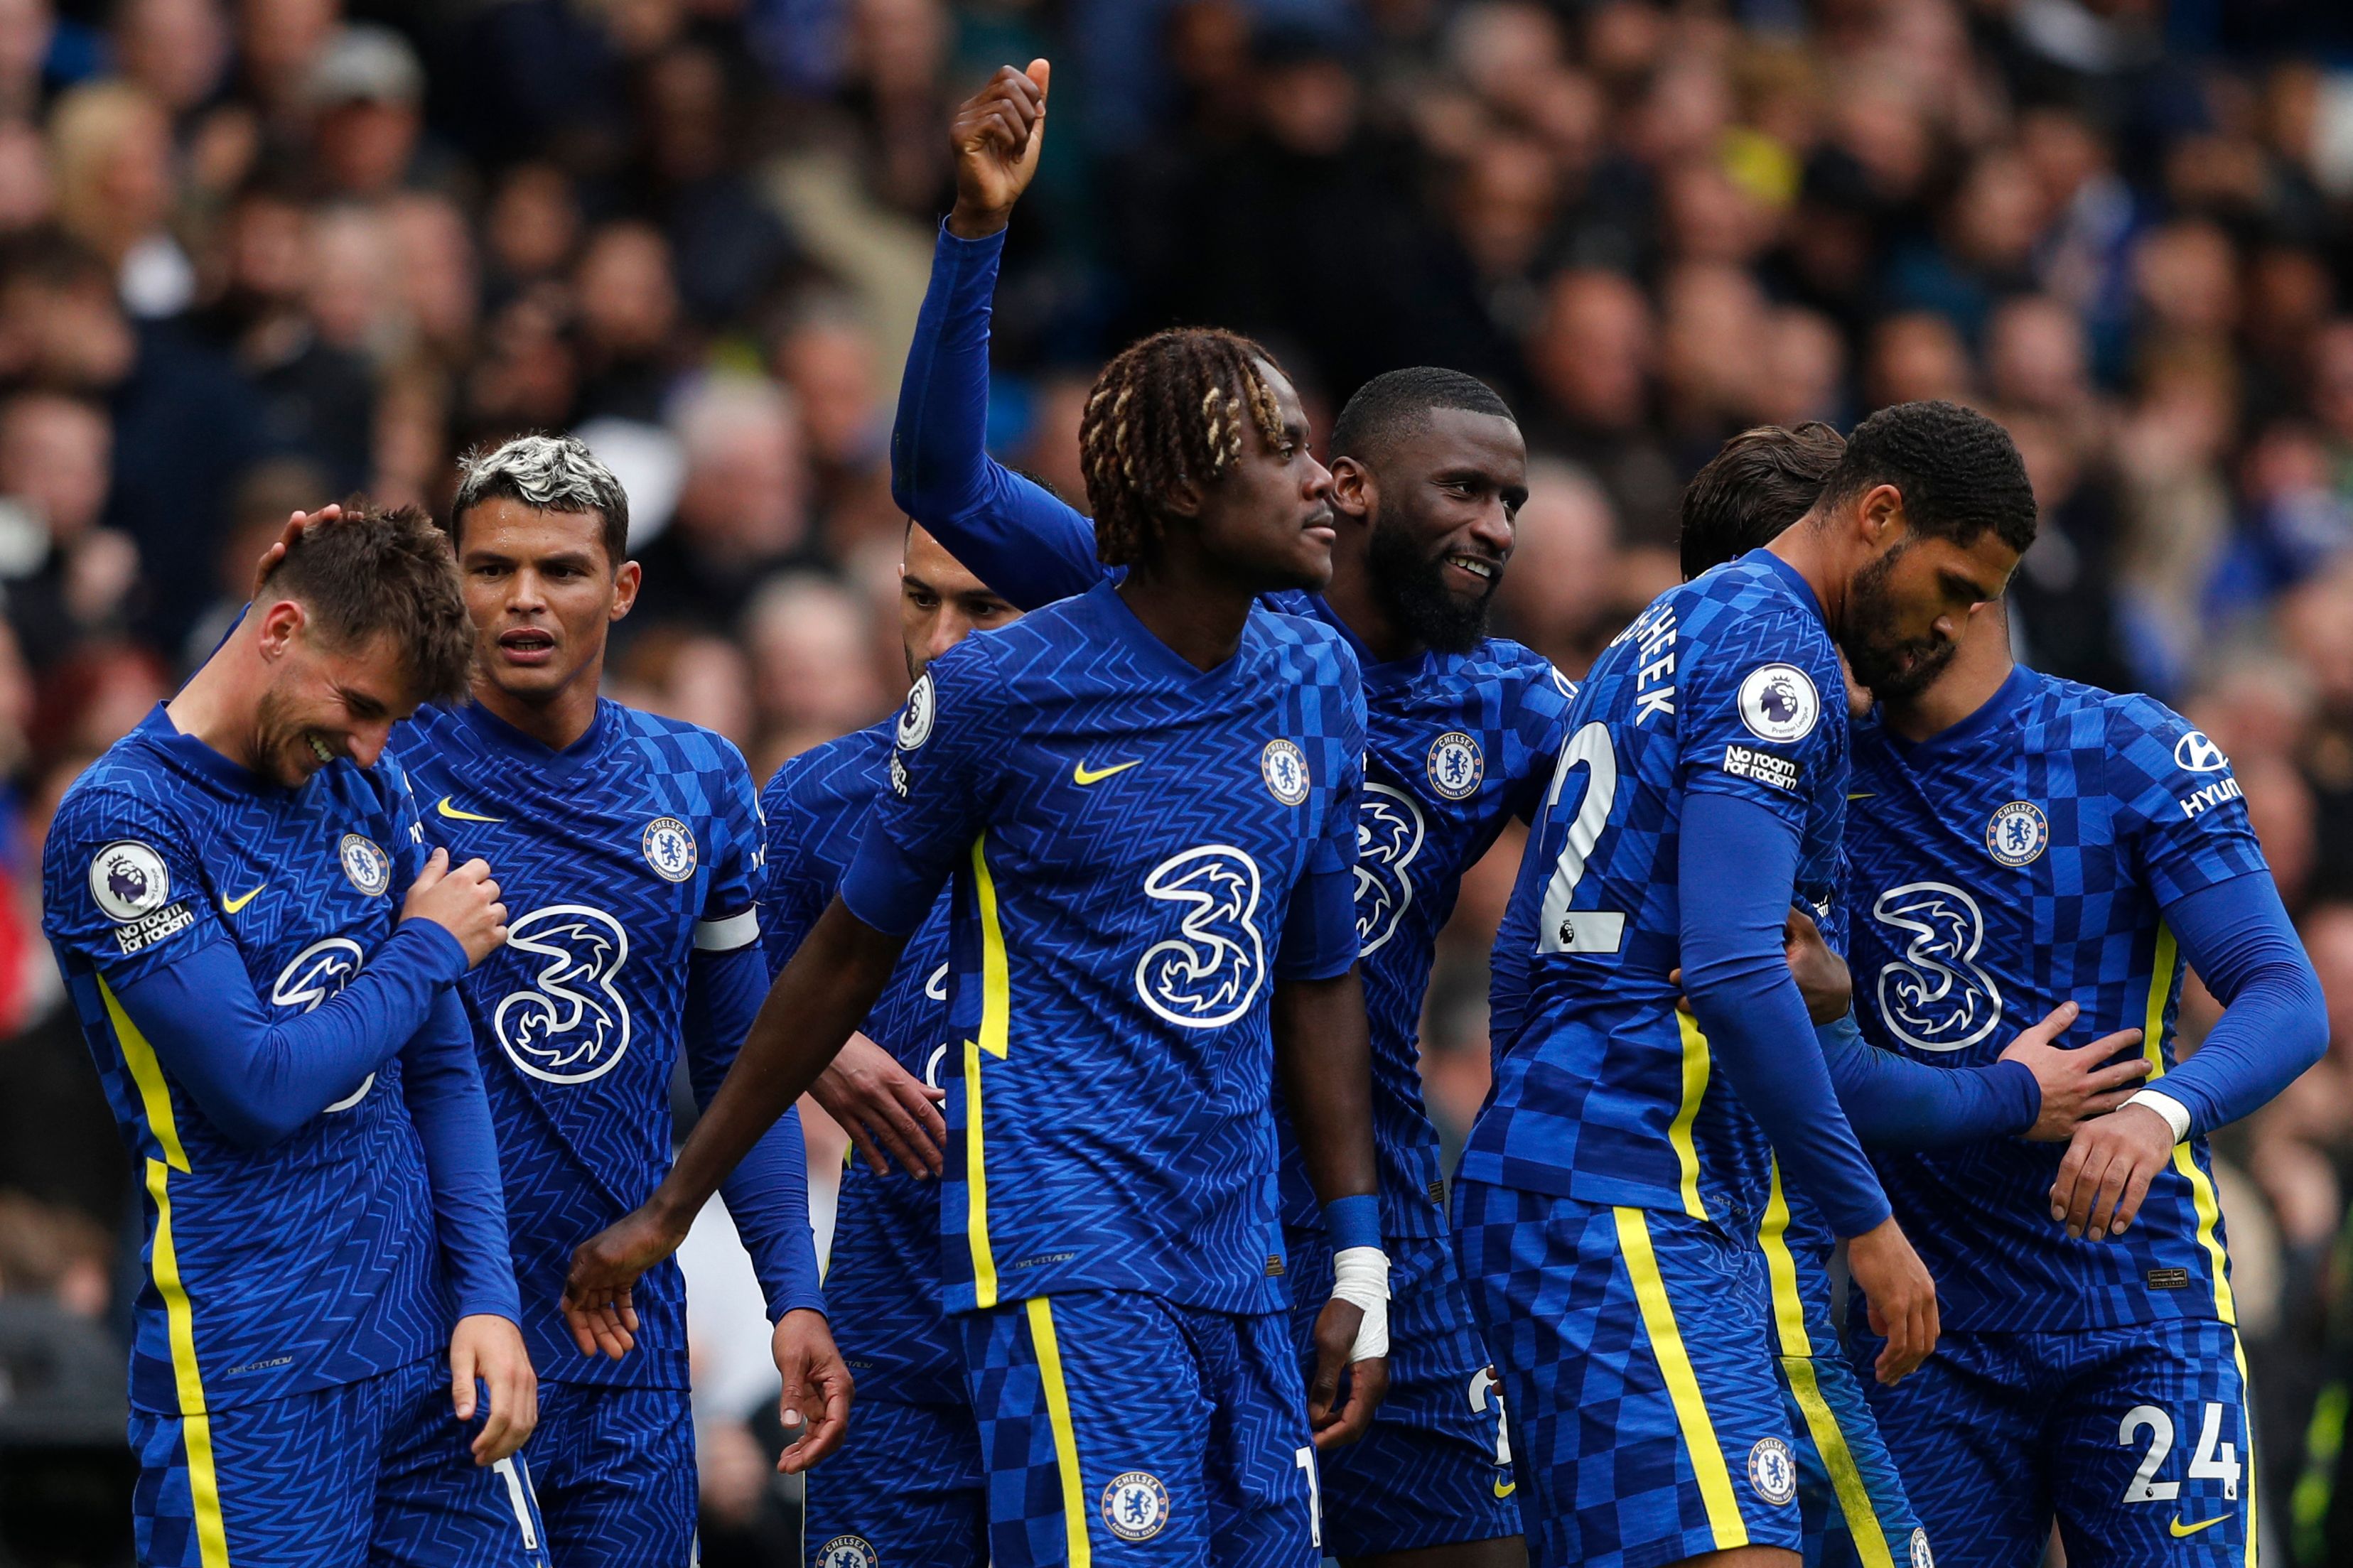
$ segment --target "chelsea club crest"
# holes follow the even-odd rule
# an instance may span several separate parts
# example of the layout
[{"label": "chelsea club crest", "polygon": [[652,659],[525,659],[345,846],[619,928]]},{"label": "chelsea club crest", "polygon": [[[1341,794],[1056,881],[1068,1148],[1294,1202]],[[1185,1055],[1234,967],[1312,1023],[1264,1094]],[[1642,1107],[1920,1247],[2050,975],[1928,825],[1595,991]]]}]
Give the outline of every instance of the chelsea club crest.
[{"label": "chelsea club crest", "polygon": [[1426,759],[1426,772],[1432,789],[1449,800],[1462,800],[1476,793],[1483,779],[1483,756],[1475,739],[1463,731],[1451,731],[1440,735],[1431,744]]},{"label": "chelsea club crest", "polygon": [[1261,752],[1261,766],[1262,778],[1271,794],[1284,805],[1294,806],[1306,801],[1310,789],[1310,772],[1306,756],[1300,747],[1287,739],[1277,739],[1268,742]]},{"label": "chelsea club crest", "polygon": [[1987,849],[1999,863],[2014,868],[2029,865],[2042,855],[2049,842],[2049,826],[2043,812],[2031,802],[2014,801],[1999,807],[1989,820],[1986,834]]},{"label": "chelsea club crest", "polygon": [[1158,1534],[1169,1517],[1169,1496],[1158,1479],[1148,1472],[1132,1471],[1116,1475],[1102,1493],[1101,1512],[1107,1526],[1123,1541],[1142,1542]]},{"label": "chelsea club crest", "polygon": [[863,1538],[853,1534],[843,1534],[827,1541],[818,1550],[814,1560],[814,1568],[880,1568],[880,1557],[871,1543]]},{"label": "chelsea club crest", "polygon": [[1794,1456],[1788,1446],[1778,1437],[1767,1436],[1759,1440],[1751,1450],[1747,1468],[1751,1487],[1759,1498],[1774,1507],[1785,1506],[1793,1501],[1797,1494],[1798,1472]]},{"label": "chelsea club crest", "polygon": [[645,858],[657,874],[672,882],[683,882],[692,878],[698,863],[698,847],[691,829],[681,821],[670,816],[650,820],[644,831],[640,844]]},{"label": "chelsea club crest", "polygon": [[383,895],[388,890],[391,878],[391,865],[388,854],[372,840],[358,833],[346,833],[339,844],[339,859],[346,878],[362,895],[372,898]]}]

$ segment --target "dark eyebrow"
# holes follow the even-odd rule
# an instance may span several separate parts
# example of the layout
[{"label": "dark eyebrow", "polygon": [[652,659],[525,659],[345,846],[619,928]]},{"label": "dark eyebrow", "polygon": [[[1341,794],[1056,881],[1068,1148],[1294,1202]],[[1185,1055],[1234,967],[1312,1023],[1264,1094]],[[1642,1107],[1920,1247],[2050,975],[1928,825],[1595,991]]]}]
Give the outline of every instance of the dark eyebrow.
[{"label": "dark eyebrow", "polygon": [[902,590],[910,587],[939,597],[939,590],[928,582],[912,572],[902,570]]},{"label": "dark eyebrow", "polygon": [[1954,597],[1967,597],[1971,603],[1983,603],[2000,596],[2000,588],[1989,594],[1982,584],[1957,573],[1946,571],[1939,574],[1946,595]]},{"label": "dark eyebrow", "polygon": [[374,697],[347,687],[338,687],[338,694],[347,710],[356,718],[372,719],[383,716],[389,711],[386,706]]}]

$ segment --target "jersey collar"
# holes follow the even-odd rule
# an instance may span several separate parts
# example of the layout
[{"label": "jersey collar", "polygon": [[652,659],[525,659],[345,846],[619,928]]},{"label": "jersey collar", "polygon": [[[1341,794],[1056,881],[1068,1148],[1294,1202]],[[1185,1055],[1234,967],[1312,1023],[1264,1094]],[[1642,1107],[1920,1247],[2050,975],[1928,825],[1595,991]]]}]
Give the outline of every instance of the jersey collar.
[{"label": "jersey collar", "polygon": [[2023,665],[2015,665],[1997,690],[1967,717],[1920,742],[1909,742],[1882,722],[1881,732],[1897,753],[1910,759],[1939,756],[1963,748],[2000,724],[2025,704],[2038,678]]},{"label": "jersey collar", "polygon": [[197,737],[180,731],[168,713],[166,704],[159,701],[132,732],[182,771],[229,789],[250,795],[285,793],[280,785],[231,760]]},{"label": "jersey collar", "polygon": [[1780,576],[1790,592],[1826,626],[1827,618],[1820,600],[1811,584],[1796,568],[1766,547],[1757,547],[1744,559],[1761,563]]},{"label": "jersey collar", "polygon": [[599,698],[590,726],[578,740],[558,752],[503,721],[479,702],[466,701],[452,710],[452,718],[466,727],[488,748],[506,758],[540,772],[559,777],[568,773],[597,753],[611,725],[608,710],[614,706],[610,699]]},{"label": "jersey collar", "polygon": [[[1246,621],[1241,643],[1235,655],[1207,670],[1195,667],[1141,622],[1116,590],[1116,584],[1107,581],[1081,596],[1082,601],[1095,600],[1095,619],[1104,631],[1133,647],[1143,660],[1180,682],[1201,689],[1230,679],[1249,650],[1252,634]],[[1253,616],[1260,607],[1253,602]]]}]

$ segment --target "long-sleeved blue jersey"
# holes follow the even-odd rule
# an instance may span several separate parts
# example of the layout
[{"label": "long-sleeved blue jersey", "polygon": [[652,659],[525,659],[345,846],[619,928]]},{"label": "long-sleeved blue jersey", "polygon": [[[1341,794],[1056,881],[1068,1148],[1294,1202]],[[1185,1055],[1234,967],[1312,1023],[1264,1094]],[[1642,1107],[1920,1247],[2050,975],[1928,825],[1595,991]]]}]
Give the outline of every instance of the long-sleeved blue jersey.
[{"label": "long-sleeved blue jersey", "polygon": [[849,911],[877,929],[913,933],[953,878],[951,1008],[961,1060],[949,1093],[944,1304],[956,1311],[1062,1290],[1134,1290],[1220,1312],[1269,1313],[1288,1305],[1277,1213],[1271,996],[1277,981],[1345,974],[1358,954],[1350,900],[1365,719],[1355,659],[1336,634],[1314,623],[1252,609],[1236,654],[1208,671],[1195,668],[1152,634],[1108,583],[944,653],[917,681],[898,721],[890,775],[840,891]]},{"label": "long-sleeved blue jersey", "polygon": [[142,1165],[147,1226],[132,1357],[131,1398],[137,1408],[200,1419],[208,1412],[368,1378],[443,1349],[455,1313],[518,1313],[480,1088],[446,997],[465,957],[448,933],[420,921],[396,931],[401,900],[425,856],[408,784],[390,759],[369,770],[334,762],[293,791],[256,775],[177,729],[161,707],[78,778],[59,805],[44,853],[44,924],[124,1139]]},{"label": "long-sleeved blue jersey", "polygon": [[1926,742],[1909,745],[1872,721],[1858,727],[1847,837],[1856,1012],[1874,1043],[1922,1061],[1959,1068],[1989,1060],[2020,1029],[2071,998],[2084,1008],[2075,1038],[2139,1026],[2156,1089],[2192,1109],[2194,1135],[2152,1184],[2136,1222],[2110,1240],[2070,1239],[2050,1215],[2050,1194],[2065,1146],[2009,1140],[1955,1149],[1876,1154],[1883,1183],[1908,1237],[1936,1277],[1946,1325],[1972,1331],[2075,1330],[2182,1317],[2232,1320],[2223,1231],[2204,1132],[2261,1103],[2309,1064],[2326,1036],[2316,1019],[2244,1040],[2226,1017],[2200,1053],[2175,1069],[2172,1032],[2187,959],[2232,978],[2217,990],[2228,1005],[2241,987],[2229,953],[2184,947],[2217,923],[2202,906],[2211,893],[2243,878],[2275,908],[2261,853],[2225,757],[2163,705],[2018,669],[1974,715]]},{"label": "long-sleeved blue jersey", "polygon": [[[423,708],[393,741],[418,793],[427,840],[490,862],[510,911],[509,942],[470,973],[461,988],[497,1130],[528,1342],[539,1375],[552,1381],[686,1388],[683,1279],[673,1260],[649,1269],[634,1294],[640,1324],[637,1351],[617,1362],[581,1353],[560,1320],[560,1292],[574,1248],[649,1197],[670,1165],[670,1083],[681,1055],[699,1099],[716,1092],[765,993],[766,973],[758,945],[764,841],[749,769],[733,744],[708,731],[602,700],[586,734],[558,753],[476,706]],[[821,1306],[807,1212],[806,1166],[797,1112],[767,1132],[722,1188],[774,1314]]]},{"label": "long-sleeved blue jersey", "polygon": [[[1379,664],[1317,595],[1291,592],[1265,595],[1267,608],[1315,619],[1339,635],[1358,656],[1367,713],[1366,778],[1357,823],[1356,912],[1372,1048],[1383,1233],[1395,1237],[1444,1235],[1438,1135],[1426,1111],[1419,1074],[1418,1033],[1438,935],[1452,913],[1462,878],[1514,817],[1533,818],[1562,742],[1572,689],[1539,654],[1504,638],[1487,638],[1467,654],[1430,651]],[[1026,610],[1088,590],[1103,577],[1090,520],[988,457],[981,441],[987,404],[987,322],[1002,236],[965,242],[943,230],[893,430],[893,488],[902,507],[996,591]],[[1285,1160],[1284,1220],[1300,1228],[1321,1224],[1297,1158]]]}]

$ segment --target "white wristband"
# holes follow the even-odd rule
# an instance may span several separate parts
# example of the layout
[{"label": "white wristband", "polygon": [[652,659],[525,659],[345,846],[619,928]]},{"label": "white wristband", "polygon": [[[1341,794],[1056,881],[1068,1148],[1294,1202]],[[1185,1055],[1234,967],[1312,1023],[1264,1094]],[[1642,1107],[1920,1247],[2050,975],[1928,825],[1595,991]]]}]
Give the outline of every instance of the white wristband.
[{"label": "white wristband", "polygon": [[1364,1316],[1349,1357],[1352,1362],[1386,1358],[1388,1352],[1388,1313],[1389,1260],[1382,1248],[1360,1246],[1339,1250],[1335,1256],[1332,1298],[1345,1300],[1362,1309]]},{"label": "white wristband", "polygon": [[2140,1105],[2156,1111],[2167,1121],[2177,1144],[2189,1137],[2191,1119],[2189,1110],[2172,1097],[2154,1089],[2145,1089],[2135,1093],[2125,1101],[2126,1106]]}]

